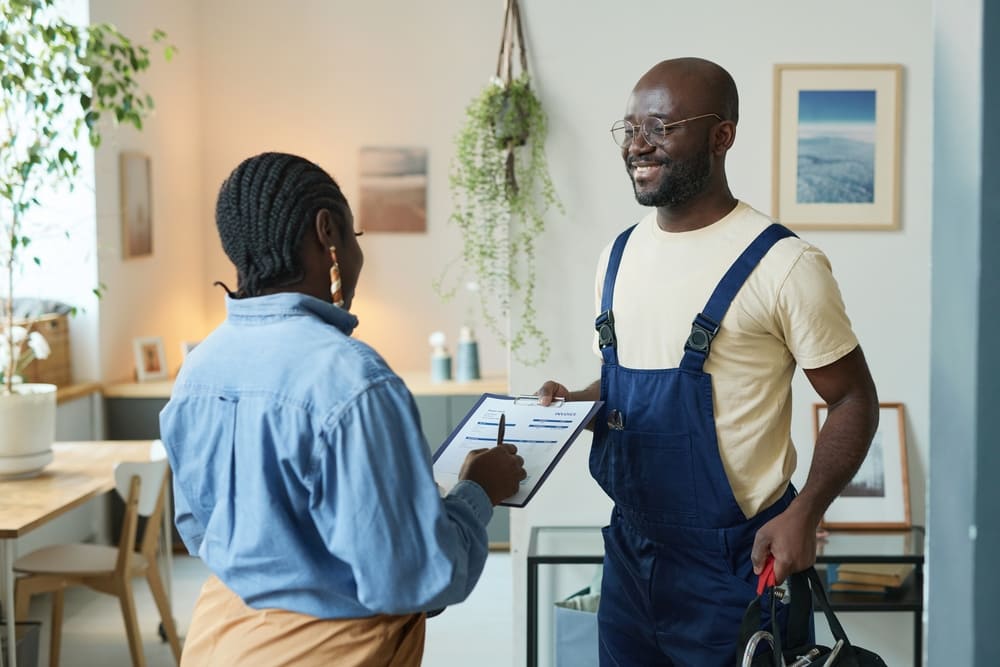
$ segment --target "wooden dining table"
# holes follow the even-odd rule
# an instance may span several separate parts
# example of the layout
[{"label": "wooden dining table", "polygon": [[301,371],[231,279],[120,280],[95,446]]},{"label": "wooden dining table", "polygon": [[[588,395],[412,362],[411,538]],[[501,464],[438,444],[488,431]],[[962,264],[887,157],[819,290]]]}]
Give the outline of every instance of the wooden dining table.
[{"label": "wooden dining table", "polygon": [[[16,542],[18,538],[94,498],[102,495],[115,488],[114,469],[117,463],[127,461],[148,461],[151,457],[151,440],[137,441],[96,441],[62,442],[53,445],[54,460],[35,476],[21,479],[0,479],[0,582],[2,606],[6,620],[7,652],[5,664],[9,667],[16,667],[15,625],[12,621],[14,609],[14,585],[13,564],[16,557]],[[166,583],[169,597],[169,561]],[[165,547],[164,552],[169,556],[170,549]]]}]

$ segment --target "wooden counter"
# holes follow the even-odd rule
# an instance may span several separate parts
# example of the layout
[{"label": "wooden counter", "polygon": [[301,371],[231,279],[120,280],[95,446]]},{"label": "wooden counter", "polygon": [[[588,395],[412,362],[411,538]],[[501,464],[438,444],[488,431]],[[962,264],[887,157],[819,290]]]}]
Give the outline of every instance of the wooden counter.
[{"label": "wooden counter", "polygon": [[[504,394],[508,393],[508,381],[505,375],[488,375],[481,379],[468,382],[447,381],[443,382],[432,382],[428,373],[416,372],[403,372],[398,374],[411,392],[416,396],[471,395],[479,395],[485,393],[495,393]],[[126,381],[116,382],[104,385],[102,394],[107,398],[156,398],[169,399],[173,384],[173,379],[157,381],[140,382]]]},{"label": "wooden counter", "polygon": [[97,382],[86,382],[82,383],[77,383],[57,388],[57,405],[78,399],[93,394],[102,392],[102,388],[101,384]]}]

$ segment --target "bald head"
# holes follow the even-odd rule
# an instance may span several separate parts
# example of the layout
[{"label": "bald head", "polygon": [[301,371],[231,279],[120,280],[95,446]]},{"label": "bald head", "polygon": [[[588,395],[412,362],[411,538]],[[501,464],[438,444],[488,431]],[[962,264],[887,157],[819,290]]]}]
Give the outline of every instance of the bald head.
[{"label": "bald head", "polygon": [[739,111],[737,88],[731,75],[723,68],[715,63],[704,59],[687,57],[667,60],[658,63],[642,76],[634,89],[662,89],[679,102],[693,114],[708,113],[717,113],[727,120],[737,123]]},{"label": "bald head", "polygon": [[730,74],[713,62],[696,58],[681,58],[660,62],[643,75],[632,90],[616,139],[621,147],[626,169],[631,178],[637,200],[641,205],[657,207],[657,222],[662,229],[670,231],[689,231],[717,221],[736,205],[729,189],[725,169],[726,154],[734,144],[738,114],[738,100],[736,86]]}]

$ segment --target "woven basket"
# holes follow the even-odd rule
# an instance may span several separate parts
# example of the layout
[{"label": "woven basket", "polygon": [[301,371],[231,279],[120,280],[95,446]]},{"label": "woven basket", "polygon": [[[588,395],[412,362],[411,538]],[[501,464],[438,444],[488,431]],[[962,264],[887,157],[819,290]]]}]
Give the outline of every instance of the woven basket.
[{"label": "woven basket", "polygon": [[[43,360],[37,359],[31,362],[25,369],[22,374],[24,381],[28,383],[50,383],[61,387],[72,384],[70,350],[69,327],[68,315],[46,314],[38,317],[35,321],[30,330],[37,331],[43,335],[51,349],[50,357]],[[25,326],[27,322],[15,322],[21,326]]]}]

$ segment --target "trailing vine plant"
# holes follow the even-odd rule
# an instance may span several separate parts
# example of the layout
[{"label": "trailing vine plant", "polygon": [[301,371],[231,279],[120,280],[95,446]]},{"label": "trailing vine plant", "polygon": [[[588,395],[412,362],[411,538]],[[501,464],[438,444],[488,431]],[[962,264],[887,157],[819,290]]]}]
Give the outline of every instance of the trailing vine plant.
[{"label": "trailing vine plant", "polygon": [[[446,299],[456,295],[461,278],[471,278],[477,287],[480,314],[485,325],[510,351],[515,358],[530,366],[546,361],[550,346],[537,325],[535,297],[537,271],[535,258],[536,240],[544,230],[544,215],[551,206],[562,210],[548,171],[544,148],[548,121],[541,104],[530,85],[518,0],[508,0],[496,73],[487,86],[467,107],[465,122],[455,140],[456,150],[449,178],[454,208],[449,220],[458,226],[462,239],[461,271],[446,288],[448,269],[435,283],[435,289]],[[513,76],[513,52],[516,47],[520,54],[520,75]]]}]

